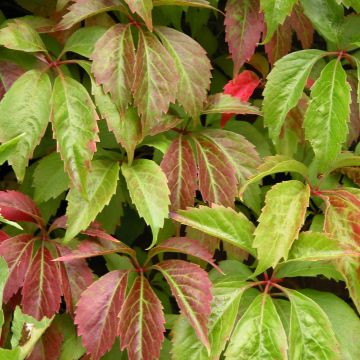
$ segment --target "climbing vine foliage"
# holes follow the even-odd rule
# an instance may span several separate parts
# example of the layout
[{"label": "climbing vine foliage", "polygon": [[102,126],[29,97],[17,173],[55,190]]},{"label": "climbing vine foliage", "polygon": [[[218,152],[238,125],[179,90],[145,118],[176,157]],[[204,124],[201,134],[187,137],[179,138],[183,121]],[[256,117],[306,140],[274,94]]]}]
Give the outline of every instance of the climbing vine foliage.
[{"label": "climbing vine foliage", "polygon": [[360,103],[360,0],[14,0],[0,3],[0,303],[0,358],[12,360],[112,360],[216,360],[287,359],[360,360]]}]

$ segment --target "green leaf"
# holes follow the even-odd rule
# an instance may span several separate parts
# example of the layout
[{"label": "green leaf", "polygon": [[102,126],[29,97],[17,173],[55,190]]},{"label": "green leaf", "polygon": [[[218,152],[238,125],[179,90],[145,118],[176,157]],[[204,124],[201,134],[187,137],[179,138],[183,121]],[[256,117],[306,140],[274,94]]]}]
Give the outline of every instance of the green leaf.
[{"label": "green leaf", "polygon": [[294,4],[295,4],[296,0],[260,0],[260,5],[261,9],[264,13],[266,26],[266,36],[262,43],[267,43],[271,38],[279,25],[284,23],[286,17],[291,14],[292,9]]},{"label": "green leaf", "polygon": [[253,255],[255,254],[254,250],[252,246],[254,226],[241,212],[237,213],[232,209],[213,205],[212,209],[203,205],[198,208],[190,208],[187,210],[180,210],[176,213],[171,213],[171,217],[175,220],[186,225],[201,231],[207,234],[218,238],[244,250]]},{"label": "green leaf", "polygon": [[287,114],[299,101],[303,93],[303,89],[306,83],[308,77],[313,66],[321,57],[325,55],[324,51],[314,50],[304,50],[292,53],[282,58],[276,62],[274,67],[267,78],[267,83],[264,92],[263,112],[265,125],[269,128],[269,134],[274,142],[279,137],[281,129]]},{"label": "green leaf", "polygon": [[328,318],[322,309],[314,301],[302,294],[293,290],[286,291],[291,303],[291,316],[289,342],[289,359],[307,359],[340,360],[339,351],[339,345]]},{"label": "green leaf", "polygon": [[329,170],[329,172],[346,167],[360,167],[360,156],[353,155],[355,154],[351,152],[346,152],[344,153],[340,153],[336,159],[332,162],[331,167]]},{"label": "green leaf", "polygon": [[169,196],[170,192],[167,184],[167,180],[165,175],[159,166],[153,161],[145,159],[138,159],[140,160],[135,160],[131,166],[125,163],[123,164],[121,169],[126,181],[132,201],[136,207],[140,216],[144,218],[147,224],[151,227],[153,235],[153,241],[150,247],[151,247],[156,243],[159,230],[164,226],[164,219],[168,217],[168,211],[170,203]]},{"label": "green leaf", "polygon": [[258,220],[259,224],[254,233],[255,237],[253,245],[257,249],[258,265],[255,274],[258,275],[270,267],[275,267],[281,258],[287,259],[289,251],[293,242],[297,238],[301,227],[305,219],[306,210],[308,206],[310,194],[309,186],[302,183],[296,180],[291,180],[279,183],[273,186],[266,194],[265,205]]},{"label": "green leaf", "polygon": [[193,7],[206,8],[210,8],[216,10],[215,8],[211,6],[207,0],[153,0],[153,5],[156,6],[162,6],[166,5],[177,6],[184,6]]},{"label": "green leaf", "polygon": [[[3,303],[3,293],[5,285],[9,275],[9,269],[7,263],[3,257],[0,257],[0,303]],[[4,322],[4,315],[2,309],[0,309],[0,336],[1,334],[1,330],[3,326]]]},{"label": "green leaf", "polygon": [[13,167],[19,181],[23,180],[28,162],[45,131],[50,118],[50,109],[51,85],[49,77],[47,74],[37,70],[30,70],[15,81],[0,103],[0,142],[6,142],[24,133],[17,143],[16,149],[9,154],[8,161]]},{"label": "green leaf", "polygon": [[144,21],[148,29],[151,31],[153,30],[152,19],[152,11],[153,5],[152,0],[125,0],[125,1],[129,7],[132,12],[138,14]]},{"label": "green leaf", "polygon": [[60,157],[58,153],[54,152],[40,160],[33,174],[33,187],[35,188],[34,199],[38,203],[45,202],[52,198],[57,198],[58,196],[69,188],[69,179],[67,175],[64,171],[64,167]]},{"label": "green leaf", "polygon": [[271,359],[276,360],[287,359],[287,346],[286,335],[282,323],[270,296],[264,293],[257,296],[241,318],[235,328],[231,336],[230,341],[225,354],[226,360],[255,359]]},{"label": "green leaf", "polygon": [[0,348],[0,355],[2,360],[18,360],[22,358],[20,356],[21,352],[19,348],[17,348],[10,350],[2,348]]},{"label": "green leaf", "polygon": [[87,228],[89,225],[109,202],[116,190],[119,172],[119,166],[117,162],[102,160],[93,160],[92,170],[87,178],[88,199],[85,200],[77,190],[76,188],[72,188],[67,196],[68,206],[66,214],[67,216],[67,230],[65,235],[64,242],[67,242],[77,235],[81,231]]},{"label": "green leaf", "polygon": [[90,96],[84,86],[72,78],[65,76],[58,76],[55,80],[52,97],[53,109],[53,127],[54,135],[58,143],[58,148],[65,165],[65,168],[73,184],[81,190],[82,194],[86,195],[87,176],[90,168],[90,163],[96,148],[97,134],[98,131],[96,123],[97,115],[95,111],[95,107]]},{"label": "green leaf", "polygon": [[339,153],[342,145],[346,140],[348,129],[347,123],[349,119],[350,101],[350,86],[346,80],[346,73],[342,67],[339,59],[335,59],[328,63],[323,70],[319,78],[311,88],[311,100],[308,108],[305,114],[304,124],[306,140],[309,140],[315,153],[315,159],[317,160],[320,172],[326,170]]},{"label": "green leaf", "polygon": [[39,35],[31,26],[20,20],[14,20],[14,22],[8,23],[7,27],[0,29],[0,44],[10,49],[28,52],[47,52],[46,48]]},{"label": "green leaf", "polygon": [[25,134],[26,133],[22,133],[14,138],[9,140],[6,142],[0,145],[0,165],[1,165],[10,157],[12,153],[16,148],[20,140]]}]

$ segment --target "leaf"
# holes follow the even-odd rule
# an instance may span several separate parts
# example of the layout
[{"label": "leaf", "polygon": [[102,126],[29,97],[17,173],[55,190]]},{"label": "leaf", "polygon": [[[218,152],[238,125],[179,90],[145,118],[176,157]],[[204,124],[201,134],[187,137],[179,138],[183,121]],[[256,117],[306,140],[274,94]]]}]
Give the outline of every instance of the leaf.
[{"label": "leaf", "polygon": [[65,191],[69,188],[69,179],[67,175],[64,171],[63,164],[59,155],[55,151],[40,160],[37,165],[33,174],[33,187],[35,188],[34,197],[35,201],[40,203],[45,202],[52,198],[56,198]]},{"label": "leaf", "polygon": [[259,224],[254,233],[255,237],[253,245],[257,250],[258,265],[255,274],[258,275],[270,267],[275,267],[281,258],[287,259],[289,251],[293,242],[298,236],[300,229],[304,222],[307,208],[309,203],[310,191],[309,187],[296,180],[284,181],[273,186],[266,194],[265,205],[258,220]]},{"label": "leaf", "polygon": [[[3,303],[3,299],[4,289],[9,276],[9,269],[6,260],[2,257],[0,257],[0,302]],[[3,327],[4,323],[4,314],[2,309],[0,309],[0,329],[4,328]],[[0,336],[1,334],[1,330],[0,331]]]},{"label": "leaf", "polygon": [[131,199],[137,209],[139,216],[143,217],[148,225],[151,227],[153,235],[153,242],[151,246],[155,244],[157,240],[159,230],[164,226],[164,219],[168,217],[168,207],[170,203],[169,198],[170,191],[167,185],[167,180],[165,175],[157,164],[150,160],[144,159],[134,160],[132,167],[125,163],[124,163],[121,168],[127,184]]},{"label": "leaf", "polygon": [[132,100],[131,87],[134,75],[135,51],[133,40],[131,33],[131,29],[130,25],[118,24],[111,27],[98,41],[95,46],[95,49],[91,56],[92,62],[92,71],[96,80],[96,85],[102,85],[105,93],[110,93],[113,101],[118,107],[122,116],[128,105]]},{"label": "leaf", "polygon": [[153,0],[153,6],[164,6],[168,5],[175,6],[183,6],[194,7],[205,8],[216,9],[211,6],[207,0]]},{"label": "leaf", "polygon": [[26,274],[22,291],[22,308],[25,314],[32,315],[35,319],[40,320],[45,316],[50,318],[59,311],[62,293],[61,284],[61,275],[57,263],[53,262],[53,258],[49,250],[46,248],[43,242],[33,258],[28,271]]},{"label": "leaf", "polygon": [[0,165],[1,165],[10,157],[11,157],[12,152],[15,150],[18,144],[22,137],[24,137],[25,133],[23,133],[6,142],[0,145]]},{"label": "leaf", "polygon": [[33,28],[24,22],[16,19],[12,22],[8,22],[7,27],[0,28],[0,44],[10,49],[28,52],[47,52],[46,48],[39,35]]},{"label": "leaf", "polygon": [[199,187],[203,200],[209,204],[213,203],[229,207],[233,207],[237,189],[237,180],[235,176],[235,170],[226,155],[211,141],[207,138],[200,135],[193,139],[196,145],[197,153]]},{"label": "leaf", "polygon": [[237,213],[233,209],[220,206],[218,206],[211,208],[205,206],[201,206],[198,208],[191,208],[187,210],[180,210],[176,213],[171,213],[171,216],[174,220],[201,231],[207,234],[218,238],[235,246],[245,250],[254,256],[254,249],[252,248],[254,225],[241,212]]},{"label": "leaf", "polygon": [[267,43],[272,37],[278,26],[283,24],[287,16],[291,14],[292,9],[296,1],[297,0],[260,0],[260,5],[261,9],[264,13],[267,31],[266,32],[266,36],[262,43]]},{"label": "leaf", "polygon": [[151,0],[125,0],[125,1],[129,7],[132,12],[138,14],[144,21],[148,29],[151,31],[153,30],[152,17],[152,12],[153,4]]},{"label": "leaf", "polygon": [[275,66],[267,77],[267,83],[264,92],[263,112],[265,125],[269,128],[269,132],[271,139],[276,140],[280,134],[281,129],[287,114],[299,101],[303,93],[303,89],[306,83],[308,77],[313,66],[325,53],[322,50],[304,50],[292,53],[282,58],[276,62]]},{"label": "leaf", "polygon": [[58,31],[65,30],[70,28],[77,23],[91,16],[104,12],[108,11],[119,10],[123,7],[119,0],[73,0],[74,2],[68,9],[68,11],[63,17],[60,23],[54,28]]},{"label": "leaf", "polygon": [[97,133],[96,116],[95,107],[88,93],[82,84],[71,78],[66,76],[58,76],[55,80],[52,97],[53,109],[53,131],[58,143],[58,148],[65,165],[65,168],[73,184],[80,188],[82,194],[86,195],[87,177],[91,160],[96,149]]},{"label": "leaf", "polygon": [[172,90],[177,88],[179,77],[175,70],[176,66],[175,62],[166,49],[156,37],[155,35],[149,32],[140,31],[134,71],[134,80],[132,88],[134,98],[134,102],[138,109],[138,113],[142,116],[143,135],[145,135],[155,122],[161,118],[162,114],[167,112],[169,107],[170,102],[175,102],[175,98],[176,92]]},{"label": "leaf", "polygon": [[167,27],[156,27],[155,30],[159,36],[164,46],[175,61],[176,69],[180,77],[178,83],[176,96],[177,100],[183,107],[186,112],[193,118],[198,117],[202,109],[210,85],[211,73],[211,65],[204,49],[199,44],[186,34]]},{"label": "leaf", "polygon": [[239,321],[233,332],[225,354],[227,360],[244,359],[256,358],[287,359],[287,348],[286,335],[282,324],[280,318],[272,301],[270,295],[266,294],[260,294],[253,301]]},{"label": "leaf", "polygon": [[325,66],[321,73],[319,78],[311,88],[311,98],[308,109],[305,114],[304,124],[306,140],[309,140],[315,153],[315,158],[318,162],[320,171],[325,171],[341,150],[341,146],[346,140],[348,129],[347,123],[349,119],[350,95],[350,87],[346,80],[346,73],[342,67],[339,59],[330,62]]},{"label": "leaf", "polygon": [[264,25],[263,16],[260,12],[259,4],[259,0],[231,0],[227,2],[225,9],[225,21],[224,21],[226,33],[225,38],[228,44],[230,53],[234,63],[234,75],[238,74],[239,70],[245,62],[249,61],[254,53],[260,39],[261,33],[264,32]]},{"label": "leaf", "polygon": [[86,229],[89,225],[109,202],[116,191],[117,183],[120,169],[118,163],[116,162],[104,160],[95,160],[92,164],[92,169],[87,178],[87,183],[86,187],[88,190],[87,194],[88,198],[85,200],[77,190],[76,188],[72,188],[69,192],[67,196],[68,205],[66,214],[67,216],[67,229],[64,240],[65,243],[69,241],[77,235],[81,231]]},{"label": "leaf", "polygon": [[194,204],[194,199],[196,194],[197,182],[196,184],[197,170],[194,155],[190,143],[187,138],[181,135],[173,141],[166,152],[160,165],[167,178],[170,191],[171,210],[183,209]]},{"label": "leaf", "polygon": [[25,170],[28,164],[28,160],[32,157],[35,148],[44,134],[48,123],[50,119],[50,109],[49,98],[51,95],[51,85],[49,77],[47,74],[37,70],[30,70],[16,80],[13,84],[0,103],[0,142],[6,142],[22,134],[24,134],[19,140],[16,148],[11,153],[7,160],[13,167],[19,181],[23,181],[25,174]]},{"label": "leaf", "polygon": [[164,325],[165,321],[162,309],[162,305],[149,283],[142,273],[135,280],[120,311],[119,316],[120,320],[119,325],[119,331],[121,350],[127,349],[129,358],[136,360],[153,360],[159,358],[161,345],[164,339],[164,335],[165,329]]},{"label": "leaf", "polygon": [[297,37],[301,43],[302,47],[305,49],[311,48],[313,42],[314,30],[310,21],[303,13],[301,6],[295,3],[292,13],[290,17],[290,23],[295,32]]},{"label": "leaf", "polygon": [[91,358],[95,360],[99,360],[101,356],[111,349],[117,335],[119,335],[119,327],[120,323],[118,315],[124,303],[128,277],[128,271],[117,270],[107,273],[85,290],[82,294],[76,308],[75,323],[78,327],[78,335],[82,337],[82,342],[88,354],[91,354]]},{"label": "leaf", "polygon": [[291,315],[289,341],[289,359],[321,358],[325,360],[330,359],[340,359],[339,354],[339,346],[329,320],[321,308],[314,301],[302,294],[294,290],[286,291],[291,303]]},{"label": "leaf", "polygon": [[23,75],[25,71],[24,68],[13,62],[12,61],[0,60],[0,99],[3,97],[6,92],[7,91],[11,88],[12,84],[22,75]]},{"label": "leaf", "polygon": [[206,272],[197,265],[181,260],[167,260],[152,266],[162,273],[169,285],[172,293],[176,300],[181,312],[187,319],[195,331],[200,341],[209,349],[208,331],[207,327],[208,323],[208,319],[211,312],[211,308],[210,304],[212,299],[211,290],[211,284]]}]

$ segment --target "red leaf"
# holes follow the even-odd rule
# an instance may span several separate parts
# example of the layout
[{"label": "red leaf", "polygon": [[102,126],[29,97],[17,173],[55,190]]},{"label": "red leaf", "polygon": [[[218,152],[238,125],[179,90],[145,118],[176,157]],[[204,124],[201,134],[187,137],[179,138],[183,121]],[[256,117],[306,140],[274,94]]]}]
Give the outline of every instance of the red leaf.
[{"label": "red leaf", "polygon": [[171,210],[185,209],[189,206],[193,206],[197,183],[196,185],[197,170],[194,155],[189,141],[181,135],[172,142],[161,163],[161,167],[167,177],[170,191]]},{"label": "red leaf", "polygon": [[9,239],[10,237],[7,233],[1,230],[0,231],[0,242],[4,242],[2,241]]},{"label": "red leaf", "polygon": [[54,314],[58,312],[60,305],[62,292],[61,285],[61,276],[58,265],[57,263],[53,262],[53,258],[49,250],[46,248],[44,243],[42,243],[31,263],[28,271],[26,275],[22,292],[22,306],[23,312],[34,317],[35,319],[40,320],[45,316],[51,318]]},{"label": "red leaf", "polygon": [[264,32],[264,22],[263,15],[260,11],[259,0],[229,0],[226,5],[225,12],[225,18],[226,40],[229,46],[229,50],[232,56],[234,63],[234,74],[238,73],[242,65],[251,58],[254,53],[260,39],[261,33]]},{"label": "red leaf", "polygon": [[0,214],[7,219],[13,221],[23,221],[36,223],[39,227],[43,227],[43,221],[41,217],[40,211],[34,202],[27,196],[19,192],[15,191],[0,191]]},{"label": "red leaf", "polygon": [[33,236],[28,234],[22,234],[8,239],[0,243],[0,256],[4,256],[9,268],[9,276],[4,291],[3,297],[4,303],[7,303],[11,298],[23,285],[25,276],[30,264],[33,250]]},{"label": "red leaf", "polygon": [[118,333],[119,325],[118,315],[123,305],[126,291],[128,272],[126,271],[116,270],[118,271],[112,271],[103,276],[82,293],[76,308],[75,322],[78,326],[78,335],[82,337],[83,344],[93,360],[99,360],[103,354],[107,352],[112,346]]},{"label": "red leaf", "polygon": [[127,349],[130,360],[151,360],[158,359],[160,355],[161,344],[163,343],[165,329],[164,326],[165,321],[161,303],[152,289],[146,278],[142,275],[137,277],[124,303],[119,315],[120,320],[119,331],[121,350]]},{"label": "red leaf", "polygon": [[[239,74],[233,79],[227,83],[224,87],[224,93],[240,99],[241,101],[246,102],[251,96],[256,88],[260,84],[260,80],[257,75],[253,71],[245,70]],[[227,122],[234,114],[223,114],[221,121],[221,127],[224,127]]]},{"label": "red leaf", "polygon": [[311,22],[304,14],[300,6],[295,3],[292,13],[290,17],[290,22],[291,26],[294,30],[298,39],[299,39],[301,43],[303,48],[306,49],[311,48],[313,42],[314,30]]},{"label": "red leaf", "polygon": [[153,267],[161,272],[167,281],[180,309],[182,313],[188,320],[194,329],[198,337],[205,346],[209,348],[208,331],[207,325],[211,310],[211,302],[212,298],[211,289],[211,283],[206,272],[197,265],[192,263],[180,260],[167,260],[157,264]]}]

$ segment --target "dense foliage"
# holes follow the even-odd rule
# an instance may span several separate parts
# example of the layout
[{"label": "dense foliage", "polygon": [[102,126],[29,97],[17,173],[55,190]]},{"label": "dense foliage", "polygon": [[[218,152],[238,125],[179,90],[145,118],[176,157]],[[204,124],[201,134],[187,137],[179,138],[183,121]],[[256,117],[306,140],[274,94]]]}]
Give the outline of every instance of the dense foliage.
[{"label": "dense foliage", "polygon": [[0,2],[0,223],[0,299],[3,304],[0,316],[0,359],[15,360],[127,359],[132,360],[280,359],[301,360],[360,359],[360,112],[360,0],[21,0]]}]

